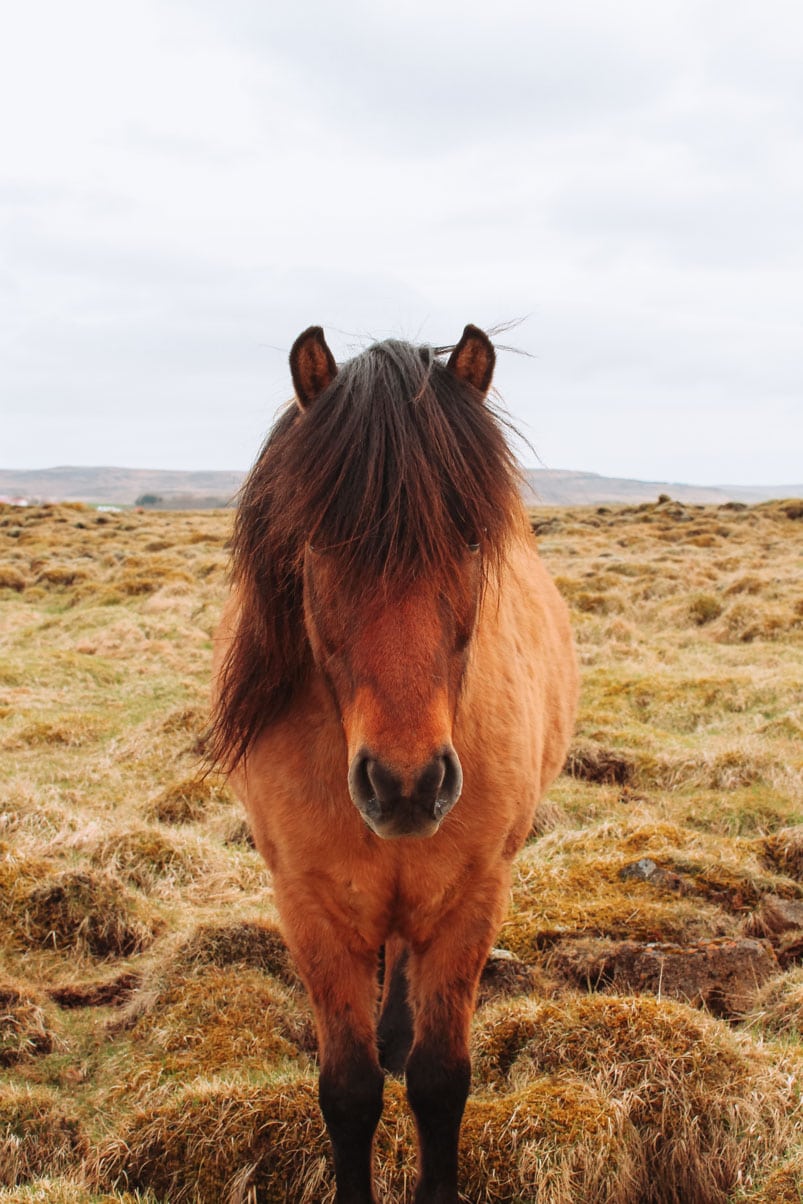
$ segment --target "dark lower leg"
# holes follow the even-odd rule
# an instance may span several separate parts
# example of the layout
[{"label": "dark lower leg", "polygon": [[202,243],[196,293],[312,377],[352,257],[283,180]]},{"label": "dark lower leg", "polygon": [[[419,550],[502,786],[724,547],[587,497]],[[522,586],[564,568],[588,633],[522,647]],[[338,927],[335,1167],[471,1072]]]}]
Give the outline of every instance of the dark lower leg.
[{"label": "dark lower leg", "polygon": [[319,1100],[332,1144],[337,1188],[336,1204],[375,1204],[372,1188],[372,1146],[374,1134],[382,1109],[383,1076],[373,1051],[355,1049],[350,1057],[336,1068],[324,1065],[321,1070],[319,1082]]},{"label": "dark lower leg", "polygon": [[441,1042],[426,1039],[414,1046],[407,1063],[407,1094],[416,1119],[419,1139],[419,1175],[414,1199],[416,1204],[457,1204],[458,1149],[459,1132],[470,1084],[470,1061],[466,1050],[458,1052]]}]

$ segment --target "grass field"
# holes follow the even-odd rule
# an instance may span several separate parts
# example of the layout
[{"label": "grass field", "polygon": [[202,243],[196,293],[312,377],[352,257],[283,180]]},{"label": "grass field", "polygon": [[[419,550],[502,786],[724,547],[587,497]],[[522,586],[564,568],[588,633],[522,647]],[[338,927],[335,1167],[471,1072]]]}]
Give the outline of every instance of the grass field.
[{"label": "grass field", "polygon": [[[536,511],[540,548],[572,608],[584,683],[578,731],[567,768],[540,809],[533,838],[517,860],[510,914],[497,943],[514,957],[492,959],[475,1022],[475,1084],[464,1122],[463,1177],[468,1201],[557,1204],[793,1204],[803,1195],[803,502],[687,508],[668,500],[653,505]],[[332,1198],[328,1150],[315,1100],[315,1041],[309,1010],[278,932],[270,885],[241,814],[222,780],[203,776],[202,751],[212,632],[224,593],[229,512],[108,514],[66,504],[0,513],[0,1203],[328,1201]],[[376,1151],[381,1198],[401,1204],[413,1181],[414,1141],[401,1084],[389,1080]]]}]

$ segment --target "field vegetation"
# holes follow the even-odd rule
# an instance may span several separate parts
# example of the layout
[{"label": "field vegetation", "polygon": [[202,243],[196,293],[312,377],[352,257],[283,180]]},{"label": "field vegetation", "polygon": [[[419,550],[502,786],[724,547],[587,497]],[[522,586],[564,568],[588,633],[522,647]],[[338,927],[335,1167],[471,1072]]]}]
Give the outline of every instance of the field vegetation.
[{"label": "field vegetation", "polygon": [[[654,504],[533,511],[540,547],[572,609],[583,676],[581,715],[567,767],[539,811],[532,838],[517,861],[510,914],[484,978],[474,1035],[475,1082],[463,1129],[465,1198],[479,1204],[794,1204],[803,1193],[803,502],[695,507],[664,499]],[[224,593],[230,513],[99,512],[77,504],[0,511],[0,1204],[318,1202],[332,1199],[328,1148],[316,1102],[316,1050],[309,1008],[278,929],[269,880],[226,783],[204,773],[203,748],[212,632]],[[402,1204],[413,1181],[414,1137],[401,1083],[389,1079],[376,1150],[381,1199]]]}]

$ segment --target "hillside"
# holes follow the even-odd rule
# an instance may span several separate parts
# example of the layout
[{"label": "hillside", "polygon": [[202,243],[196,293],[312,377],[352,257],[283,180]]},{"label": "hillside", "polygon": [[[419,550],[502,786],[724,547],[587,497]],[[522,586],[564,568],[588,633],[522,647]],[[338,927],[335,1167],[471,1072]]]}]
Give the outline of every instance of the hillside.
[{"label": "hillside", "polygon": [[140,469],[120,467],[85,467],[64,466],[37,470],[0,470],[0,495],[7,497],[20,497],[54,501],[78,501],[132,506],[139,495],[150,494],[166,497],[178,494],[219,499],[218,505],[224,505],[235,495],[244,477],[241,471],[183,471]]},{"label": "hillside", "polygon": [[605,477],[597,474],[566,470],[526,469],[525,476],[531,491],[530,501],[534,504],[565,506],[655,502],[662,494],[685,504],[720,504],[728,502],[751,504],[778,499],[803,497],[803,483],[780,486],[744,486],[734,485],[702,486],[679,483]]},{"label": "hillside", "polygon": [[[234,497],[245,475],[239,471],[184,471],[137,469],[118,467],[75,467],[66,466],[35,470],[0,470],[0,497],[131,505],[143,494],[154,495],[173,508],[206,508],[227,505]],[[687,504],[739,501],[750,504],[780,498],[803,497],[803,483],[784,486],[706,486],[612,478],[591,473],[563,470],[529,469],[524,473],[532,494],[528,500],[541,505],[571,505],[654,502],[662,493]]]},{"label": "hillside", "polygon": [[[529,842],[516,860],[510,911],[484,979],[474,1030],[474,1077],[460,1150],[464,1191],[477,1204],[621,1204],[798,1204],[803,1195],[803,581],[803,503],[695,507],[667,503],[533,510],[540,549],[571,609],[583,679],[579,726],[566,767],[539,811]],[[98,512],[78,504],[0,510],[0,1204],[331,1204],[332,1170],[316,1099],[316,1048],[309,1007],[276,925],[271,885],[237,804],[221,779],[201,772],[212,634],[223,601],[231,513]],[[378,1190],[386,1204],[409,1200],[415,1144],[402,1084],[388,1079],[377,1145]]]}]

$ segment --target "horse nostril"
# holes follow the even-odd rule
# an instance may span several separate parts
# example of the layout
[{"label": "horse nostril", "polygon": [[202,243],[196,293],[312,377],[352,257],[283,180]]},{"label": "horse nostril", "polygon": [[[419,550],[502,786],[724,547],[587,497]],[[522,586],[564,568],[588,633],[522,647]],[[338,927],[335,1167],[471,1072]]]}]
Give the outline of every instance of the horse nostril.
[{"label": "horse nostril", "polygon": [[463,778],[462,768],[458,756],[453,748],[447,748],[442,757],[444,764],[444,775],[442,783],[441,793],[447,800],[450,806],[456,802],[462,792]]},{"label": "horse nostril", "polygon": [[427,808],[436,819],[440,820],[450,811],[459,797],[462,787],[462,770],[456,752],[448,746],[441,754],[433,758],[418,776],[414,796],[420,804]]},{"label": "horse nostril", "polygon": [[372,790],[372,797],[376,799],[381,803],[388,803],[399,797],[402,788],[400,779],[380,761],[376,759],[366,759],[366,774]]},{"label": "horse nostril", "polygon": [[354,758],[349,769],[348,784],[353,801],[360,807],[365,808],[375,804],[387,803],[397,798],[401,791],[401,783],[394,773],[377,760],[362,752]]},{"label": "horse nostril", "polygon": [[350,766],[348,776],[348,783],[349,791],[354,802],[359,806],[366,806],[375,795],[369,775],[368,768],[371,762],[366,755],[358,755],[353,758]]}]

